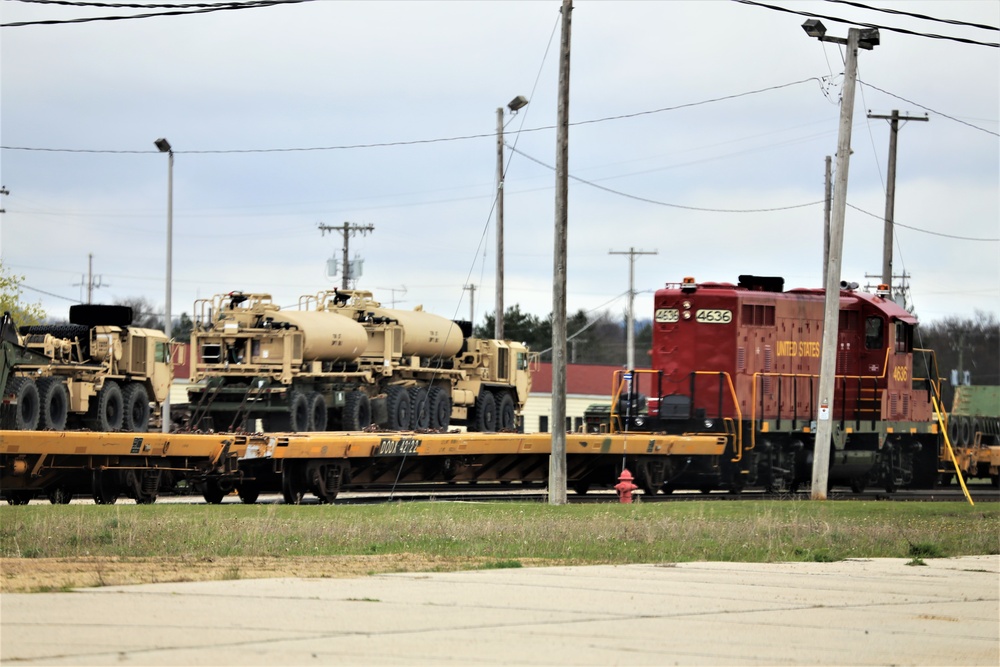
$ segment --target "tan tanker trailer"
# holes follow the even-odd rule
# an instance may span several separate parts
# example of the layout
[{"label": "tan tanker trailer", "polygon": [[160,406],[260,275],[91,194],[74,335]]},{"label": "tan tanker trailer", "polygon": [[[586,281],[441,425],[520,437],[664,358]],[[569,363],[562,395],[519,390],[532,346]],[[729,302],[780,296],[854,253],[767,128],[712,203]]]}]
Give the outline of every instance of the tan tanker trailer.
[{"label": "tan tanker trailer", "polygon": [[272,303],[270,295],[233,293],[195,302],[196,326],[192,334],[192,427],[205,428],[209,416],[213,427],[222,430],[251,427],[258,416],[267,431],[362,430],[373,423],[392,430],[443,429],[454,423],[482,431],[516,427],[516,412],[526,399],[530,384],[526,349],[518,344],[499,340],[490,345],[466,337],[458,323],[421,311],[398,311],[381,308],[368,292],[335,293],[336,303],[321,297],[304,297],[299,304],[315,309],[282,310]]}]

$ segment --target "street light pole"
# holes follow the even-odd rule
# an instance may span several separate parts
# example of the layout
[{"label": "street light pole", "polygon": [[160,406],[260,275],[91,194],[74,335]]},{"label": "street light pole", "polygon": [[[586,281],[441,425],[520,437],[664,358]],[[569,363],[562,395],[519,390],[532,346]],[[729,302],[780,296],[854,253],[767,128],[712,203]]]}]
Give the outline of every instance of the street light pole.
[{"label": "street light pole", "polygon": [[839,327],[841,265],[851,138],[856,81],[858,48],[871,49],[880,43],[878,29],[849,28],[848,39],[827,37],[825,28],[820,21],[811,18],[802,25],[806,33],[823,41],[846,44],[846,57],[836,160],[836,173],[825,286],[824,326],[821,347],[820,371],[818,395],[819,407],[815,440],[811,492],[811,499],[826,500],[827,494],[834,413],[835,378]]},{"label": "street light pole", "polygon": [[[164,330],[167,340],[168,347],[167,352],[169,358],[172,333],[172,210],[172,190],[174,155],[170,143],[163,137],[154,142],[159,151],[168,153],[168,185],[167,208],[167,235],[165,313],[165,325]],[[170,394],[168,385],[168,390],[162,406],[162,433],[169,433],[171,428],[170,411]]]},{"label": "street light pole", "polygon": [[[504,111],[502,106],[496,109],[497,123],[496,205],[496,255],[495,328],[494,337],[499,340],[504,340],[504,334],[504,149]],[[516,96],[507,106],[513,114],[528,104],[528,100],[522,96]]]}]

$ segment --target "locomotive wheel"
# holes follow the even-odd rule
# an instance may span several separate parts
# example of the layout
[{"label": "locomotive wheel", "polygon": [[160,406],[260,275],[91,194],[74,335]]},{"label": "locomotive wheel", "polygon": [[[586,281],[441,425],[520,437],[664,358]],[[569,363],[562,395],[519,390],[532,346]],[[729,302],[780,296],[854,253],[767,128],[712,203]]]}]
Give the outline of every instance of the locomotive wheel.
[{"label": "locomotive wheel", "polygon": [[429,392],[429,407],[430,423],[429,428],[437,430],[446,430],[450,424],[452,408],[452,403],[447,391],[441,387],[432,387]]},{"label": "locomotive wheel", "polygon": [[475,413],[473,426],[473,430],[481,432],[496,432],[497,410],[497,405],[493,394],[489,390],[483,389],[478,396],[475,407]]},{"label": "locomotive wheel", "polygon": [[387,427],[391,430],[400,431],[410,430],[411,425],[411,403],[408,392],[405,388],[398,386],[388,388],[386,402],[388,417]]},{"label": "locomotive wheel", "polygon": [[106,381],[103,387],[91,403],[91,412],[88,416],[88,424],[92,429],[103,432],[120,431],[123,421],[123,399],[121,390],[118,384],[112,381]]},{"label": "locomotive wheel", "polygon": [[291,390],[288,395],[289,430],[292,432],[312,431],[312,423],[309,403],[306,396],[302,393],[296,390]]},{"label": "locomotive wheel", "polygon": [[514,431],[516,424],[516,416],[514,406],[514,400],[509,392],[504,392],[498,395],[497,404],[497,431]]},{"label": "locomotive wheel", "polygon": [[99,505],[110,505],[115,504],[120,493],[116,471],[97,468],[93,470],[92,481],[92,492],[95,503]]},{"label": "locomotive wheel", "polygon": [[326,431],[328,418],[326,401],[322,394],[318,392],[311,392],[307,397],[308,405],[310,414],[311,430],[316,431]]},{"label": "locomotive wheel", "polygon": [[50,377],[41,379],[37,383],[40,405],[39,415],[40,419],[38,426],[39,430],[64,430],[67,422],[69,403],[69,397],[66,385],[58,378]]},{"label": "locomotive wheel", "polygon": [[850,487],[853,493],[858,494],[863,493],[867,485],[867,476],[857,476],[850,479]]},{"label": "locomotive wheel", "polygon": [[34,381],[27,377],[13,377],[7,381],[4,397],[13,396],[17,404],[4,407],[4,427],[14,430],[33,430],[37,428],[40,416],[40,404],[38,388]]},{"label": "locomotive wheel", "polygon": [[143,433],[148,431],[151,410],[149,403],[148,392],[142,384],[133,381],[127,385],[122,393],[123,411],[122,430],[129,432]]},{"label": "locomotive wheel", "polygon": [[421,387],[410,387],[409,394],[411,405],[411,428],[415,430],[419,429],[424,430],[428,429],[430,424],[429,400],[427,390]]},{"label": "locomotive wheel", "polygon": [[359,431],[367,429],[371,424],[371,407],[369,397],[364,393],[360,391],[351,391],[346,396],[343,410],[342,425],[342,429],[348,431]]}]

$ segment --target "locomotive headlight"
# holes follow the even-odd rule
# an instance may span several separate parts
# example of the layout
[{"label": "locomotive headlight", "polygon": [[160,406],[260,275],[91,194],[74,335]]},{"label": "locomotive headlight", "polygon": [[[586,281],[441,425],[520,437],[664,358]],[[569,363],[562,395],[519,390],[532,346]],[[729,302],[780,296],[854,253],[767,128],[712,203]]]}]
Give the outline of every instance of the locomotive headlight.
[{"label": "locomotive headlight", "polygon": [[691,304],[689,301],[685,301],[682,303],[682,307],[685,309],[689,309],[691,308]]},{"label": "locomotive headlight", "polygon": [[714,420],[704,420],[704,425],[706,429],[712,429],[714,425]]},{"label": "locomotive headlight", "polygon": [[691,318],[691,314],[690,311],[685,311],[683,314],[683,319],[688,320]]}]

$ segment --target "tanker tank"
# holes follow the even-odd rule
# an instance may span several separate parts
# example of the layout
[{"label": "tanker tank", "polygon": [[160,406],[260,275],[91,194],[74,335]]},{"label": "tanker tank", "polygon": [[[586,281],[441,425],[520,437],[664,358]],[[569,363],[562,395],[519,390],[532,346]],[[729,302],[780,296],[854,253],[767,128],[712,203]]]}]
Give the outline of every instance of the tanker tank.
[{"label": "tanker tank", "polygon": [[465,339],[458,325],[446,318],[419,310],[400,310],[377,307],[370,307],[365,310],[374,317],[397,321],[403,329],[402,351],[404,356],[418,356],[428,358],[454,357],[461,351]]},{"label": "tanker tank", "polygon": [[363,326],[357,322],[326,312],[318,311],[293,311],[277,310],[267,314],[267,320],[273,323],[298,330],[303,333],[303,343],[302,358],[311,361],[342,361],[356,359],[362,355],[368,344],[368,335]]}]

